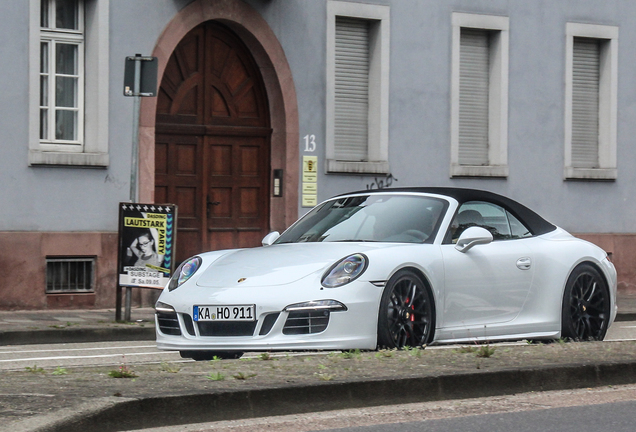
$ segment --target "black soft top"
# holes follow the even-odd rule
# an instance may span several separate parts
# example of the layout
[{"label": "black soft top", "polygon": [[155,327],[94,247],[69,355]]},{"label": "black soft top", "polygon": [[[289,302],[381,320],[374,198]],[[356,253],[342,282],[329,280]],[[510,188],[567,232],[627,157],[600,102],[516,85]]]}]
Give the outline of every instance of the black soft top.
[{"label": "black soft top", "polygon": [[360,194],[389,193],[401,192],[434,194],[446,196],[453,198],[458,201],[460,206],[465,202],[474,201],[486,201],[500,206],[506,209],[522,222],[530,231],[535,236],[544,234],[555,230],[556,226],[547,221],[533,211],[521,204],[507,197],[491,192],[482,190],[461,188],[439,187],[406,187],[402,188],[392,188],[371,190],[352,192],[339,195]]}]

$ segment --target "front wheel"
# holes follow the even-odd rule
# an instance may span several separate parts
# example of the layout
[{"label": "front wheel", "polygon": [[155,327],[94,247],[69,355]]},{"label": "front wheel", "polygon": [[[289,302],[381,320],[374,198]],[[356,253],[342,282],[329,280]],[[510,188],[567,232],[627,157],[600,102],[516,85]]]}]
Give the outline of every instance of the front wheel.
[{"label": "front wheel", "polygon": [[391,348],[418,347],[423,346],[432,340],[434,328],[434,307],[432,294],[419,275],[409,270],[400,270],[389,280],[382,295],[379,312],[378,323],[378,347],[383,348]]},{"label": "front wheel", "polygon": [[567,281],[564,294],[562,309],[562,327],[561,334],[563,338],[568,338],[579,341],[594,340],[603,340],[608,328],[610,313],[610,306],[609,291],[604,279],[596,268],[588,264],[581,264],[573,270]]}]

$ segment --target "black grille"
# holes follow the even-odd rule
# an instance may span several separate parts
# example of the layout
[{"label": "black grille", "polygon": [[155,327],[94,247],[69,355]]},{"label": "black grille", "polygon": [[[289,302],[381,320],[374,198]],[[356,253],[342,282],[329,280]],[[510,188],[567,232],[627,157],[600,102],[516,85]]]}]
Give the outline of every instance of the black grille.
[{"label": "black grille", "polygon": [[158,312],[156,313],[159,329],[163,334],[172,335],[181,335],[181,331],[176,313],[162,313]]},{"label": "black grille", "polygon": [[256,327],[257,321],[241,322],[233,321],[235,322],[212,322],[202,321],[197,323],[200,336],[253,336]]},{"label": "black grille", "polygon": [[283,334],[288,335],[310,334],[319,333],[325,330],[329,322],[329,311],[323,310],[317,311],[294,311],[289,313],[283,329]]},{"label": "black grille", "polygon": [[267,335],[271,330],[277,319],[279,315],[279,313],[271,313],[273,314],[269,314],[263,319],[263,323],[259,332],[259,335]]}]

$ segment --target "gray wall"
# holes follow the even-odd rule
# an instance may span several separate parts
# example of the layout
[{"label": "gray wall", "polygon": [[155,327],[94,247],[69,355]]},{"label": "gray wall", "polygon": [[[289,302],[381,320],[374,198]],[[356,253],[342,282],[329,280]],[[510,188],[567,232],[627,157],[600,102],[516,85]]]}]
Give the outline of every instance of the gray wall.
[{"label": "gray wall", "polygon": [[[396,179],[392,186],[450,186],[483,188],[511,196],[529,205],[554,223],[574,232],[636,232],[636,203],[632,198],[636,189],[636,147],[632,142],[636,132],[635,92],[633,67],[636,57],[636,3],[628,0],[532,0],[398,0],[370,2],[391,5],[390,117],[389,137],[391,172]],[[0,84],[1,171],[3,184],[0,190],[0,231],[115,231],[117,227],[117,202],[128,200],[133,99],[122,96],[124,57],[135,53],[150,54],[161,32],[176,12],[190,2],[186,0],[110,0],[110,166],[104,169],[28,167],[28,30],[28,1],[3,2],[0,17],[1,52],[0,67],[4,77]],[[450,127],[451,15],[453,11],[505,15],[510,18],[508,161],[510,173],[508,179],[450,179]],[[563,181],[565,22],[619,25],[618,96],[618,179],[614,182]],[[326,0],[248,0],[268,22],[285,50],[294,78],[298,100],[300,136],[316,134],[320,167],[324,167],[326,39]],[[375,180],[373,176],[336,175],[319,173],[319,201],[344,191],[364,189]]]}]

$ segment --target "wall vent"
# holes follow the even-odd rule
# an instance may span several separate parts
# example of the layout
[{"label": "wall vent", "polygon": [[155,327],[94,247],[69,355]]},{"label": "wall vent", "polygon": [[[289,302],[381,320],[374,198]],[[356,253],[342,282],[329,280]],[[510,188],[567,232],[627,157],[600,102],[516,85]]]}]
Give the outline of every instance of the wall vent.
[{"label": "wall vent", "polygon": [[46,257],[46,293],[82,293],[94,291],[95,257]]}]

